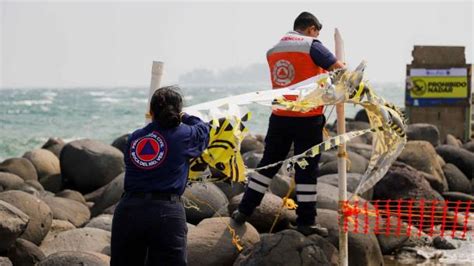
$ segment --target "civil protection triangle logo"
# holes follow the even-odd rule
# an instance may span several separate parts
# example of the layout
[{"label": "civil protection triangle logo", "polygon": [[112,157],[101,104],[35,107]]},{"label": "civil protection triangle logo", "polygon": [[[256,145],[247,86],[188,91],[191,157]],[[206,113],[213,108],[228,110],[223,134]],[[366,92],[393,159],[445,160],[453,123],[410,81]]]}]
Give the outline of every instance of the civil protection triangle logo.
[{"label": "civil protection triangle logo", "polygon": [[130,157],[133,163],[139,168],[148,170],[153,169],[159,166],[162,162],[166,156],[167,150],[167,146],[165,140],[158,132],[154,131],[148,134],[143,137],[137,139],[131,144],[130,153]]}]

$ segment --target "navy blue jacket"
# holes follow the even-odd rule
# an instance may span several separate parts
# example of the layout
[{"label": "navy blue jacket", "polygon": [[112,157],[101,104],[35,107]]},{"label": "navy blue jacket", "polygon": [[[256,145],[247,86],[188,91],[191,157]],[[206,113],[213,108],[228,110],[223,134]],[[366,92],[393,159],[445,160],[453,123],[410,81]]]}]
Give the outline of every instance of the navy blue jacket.
[{"label": "navy blue jacket", "polygon": [[141,129],[137,130],[130,135],[124,157],[125,165],[125,183],[124,188],[126,192],[154,192],[171,193],[181,195],[184,191],[189,172],[189,160],[200,155],[207,147],[209,140],[209,124],[204,122],[196,117],[185,114],[182,118],[182,122],[179,126],[169,129],[162,128],[157,122],[153,122]]}]

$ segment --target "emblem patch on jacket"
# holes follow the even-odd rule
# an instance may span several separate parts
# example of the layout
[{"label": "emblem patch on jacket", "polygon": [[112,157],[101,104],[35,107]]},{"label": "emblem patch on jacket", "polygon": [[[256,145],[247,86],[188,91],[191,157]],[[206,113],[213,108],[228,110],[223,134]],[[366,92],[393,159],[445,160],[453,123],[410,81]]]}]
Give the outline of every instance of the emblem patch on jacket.
[{"label": "emblem patch on jacket", "polygon": [[162,163],[166,156],[167,150],[167,146],[165,140],[158,132],[154,131],[146,135],[133,141],[130,148],[130,157],[132,162],[138,167],[142,169],[153,169],[157,167]]},{"label": "emblem patch on jacket", "polygon": [[272,76],[274,83],[280,86],[286,86],[290,84],[293,80],[295,76],[295,70],[293,65],[289,61],[281,59],[276,62],[273,68],[272,72]]}]

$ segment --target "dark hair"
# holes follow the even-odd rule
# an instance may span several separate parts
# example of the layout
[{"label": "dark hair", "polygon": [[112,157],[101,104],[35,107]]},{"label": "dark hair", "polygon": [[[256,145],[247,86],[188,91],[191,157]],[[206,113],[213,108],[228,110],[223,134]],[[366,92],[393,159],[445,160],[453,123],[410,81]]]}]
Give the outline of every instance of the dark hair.
[{"label": "dark hair", "polygon": [[318,30],[322,30],[322,25],[316,17],[312,14],[308,12],[301,12],[303,13],[299,14],[297,18],[295,19],[293,29],[296,30],[305,30],[309,27],[311,26],[315,26]]},{"label": "dark hair", "polygon": [[150,110],[153,115],[153,121],[158,122],[159,125],[165,128],[172,128],[177,126],[181,123],[180,115],[183,106],[183,102],[182,97],[178,91],[181,90],[176,86],[168,86],[160,88],[154,92],[150,102]]}]

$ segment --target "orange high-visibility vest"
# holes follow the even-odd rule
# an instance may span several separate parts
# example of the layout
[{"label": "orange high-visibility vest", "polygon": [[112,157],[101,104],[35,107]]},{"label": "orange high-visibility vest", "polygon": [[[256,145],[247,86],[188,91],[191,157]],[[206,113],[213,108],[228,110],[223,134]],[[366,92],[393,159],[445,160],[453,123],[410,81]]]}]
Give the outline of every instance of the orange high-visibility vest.
[{"label": "orange high-visibility vest", "polygon": [[[267,52],[267,60],[269,65],[273,89],[278,89],[290,86],[320,74],[327,73],[327,71],[315,64],[310,55],[310,51],[314,38],[302,35],[294,30],[284,35],[276,45]],[[298,112],[274,109],[272,113],[279,116],[302,117],[317,116],[323,114],[323,106],[319,106],[307,112]],[[297,95],[284,95],[285,99],[296,101]]]}]

